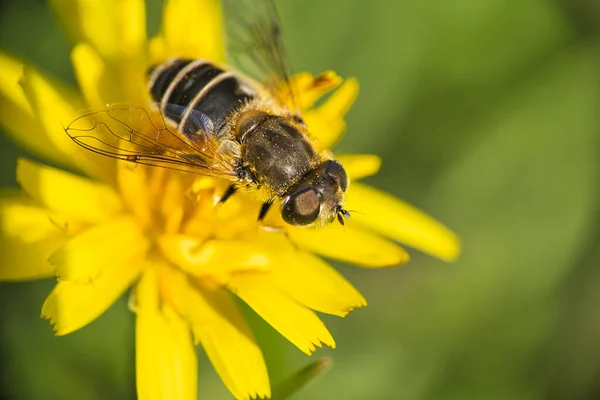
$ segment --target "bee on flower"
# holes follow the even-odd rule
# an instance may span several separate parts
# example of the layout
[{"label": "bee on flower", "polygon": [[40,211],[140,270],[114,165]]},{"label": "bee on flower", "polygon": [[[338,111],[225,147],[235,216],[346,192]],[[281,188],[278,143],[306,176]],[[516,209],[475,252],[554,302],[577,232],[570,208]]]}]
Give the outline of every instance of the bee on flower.
[{"label": "bee on flower", "polygon": [[[330,70],[316,77],[308,73],[292,75],[284,51],[279,22],[272,1],[217,0],[169,0],[165,3],[161,33],[147,42],[143,0],[112,0],[100,3],[77,0],[53,0],[53,4],[73,41],[72,60],[80,90],[72,90],[9,55],[0,52],[0,122],[14,141],[64,170],[22,158],[17,165],[17,180],[22,190],[2,192],[0,203],[2,260],[0,280],[23,280],[55,276],[59,280],[42,307],[42,317],[49,319],[57,335],[65,335],[91,323],[130,287],[131,307],[136,315],[136,367],[138,398],[197,398],[196,344],[200,344],[228,389],[238,399],[269,398],[271,391],[265,362],[251,330],[235,303],[236,296],[308,356],[324,344],[334,348],[336,343],[316,312],[342,316],[367,304],[362,295],[320,256],[366,267],[386,267],[408,262],[408,253],[396,243],[401,242],[449,261],[459,254],[458,240],[452,232],[415,208],[357,180],[376,173],[381,161],[374,155],[335,155],[329,150],[345,132],[344,116],[359,92],[356,79],[344,80]],[[349,222],[350,210],[359,210]],[[332,93],[318,106],[319,98]]]}]

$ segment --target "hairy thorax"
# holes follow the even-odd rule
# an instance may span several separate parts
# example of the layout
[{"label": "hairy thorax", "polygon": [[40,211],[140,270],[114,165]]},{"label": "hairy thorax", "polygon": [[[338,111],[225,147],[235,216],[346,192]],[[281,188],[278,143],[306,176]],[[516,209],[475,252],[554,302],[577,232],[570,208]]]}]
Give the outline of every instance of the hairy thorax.
[{"label": "hairy thorax", "polygon": [[276,115],[254,109],[250,103],[249,107],[241,111],[237,125],[236,138],[241,145],[240,154],[242,160],[258,185],[270,191],[275,195],[282,196],[323,158],[314,150],[305,135],[301,132],[302,126],[291,117]]}]

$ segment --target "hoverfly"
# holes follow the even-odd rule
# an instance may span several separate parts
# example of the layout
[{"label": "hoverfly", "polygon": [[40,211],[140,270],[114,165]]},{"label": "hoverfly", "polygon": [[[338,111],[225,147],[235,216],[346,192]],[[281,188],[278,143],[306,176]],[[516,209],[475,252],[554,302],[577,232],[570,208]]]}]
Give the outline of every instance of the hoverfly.
[{"label": "hoverfly", "polygon": [[[293,225],[318,225],[328,223],[337,218],[341,225],[351,215],[343,207],[348,178],[342,165],[314,147],[309,133],[297,108],[286,106],[286,99],[279,98],[275,86],[287,85],[287,91],[295,105],[293,89],[290,84],[290,72],[282,40],[278,16],[272,0],[223,0],[230,56],[242,56],[247,62],[246,74],[205,60],[172,59],[150,68],[148,74],[148,91],[155,103],[148,107],[112,107],[79,117],[65,129],[71,138],[82,147],[100,154],[135,163],[168,168],[229,179],[232,183],[221,198],[222,203],[240,188],[257,194],[264,202],[259,214],[259,220],[263,219],[274,200],[279,200],[281,216],[286,223]],[[96,121],[87,129],[76,128],[82,117]],[[265,77],[271,78],[270,85],[266,84]],[[152,117],[157,111],[161,118]]]}]

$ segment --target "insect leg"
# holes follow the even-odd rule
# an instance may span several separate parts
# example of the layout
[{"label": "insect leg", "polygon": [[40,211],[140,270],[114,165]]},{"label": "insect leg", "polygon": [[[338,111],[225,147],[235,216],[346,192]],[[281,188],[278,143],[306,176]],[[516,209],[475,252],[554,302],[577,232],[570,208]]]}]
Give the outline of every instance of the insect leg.
[{"label": "insect leg", "polygon": [[226,190],[222,196],[219,200],[219,204],[223,204],[226,201],[237,191],[237,189],[234,185],[230,185]]},{"label": "insect leg", "polygon": [[269,200],[262,204],[259,214],[258,219],[259,222],[262,222],[270,208],[273,203],[271,200]]},{"label": "insect leg", "polygon": [[287,233],[284,228],[270,225],[264,225],[264,219],[273,203],[271,199],[262,204],[259,214],[258,219],[258,224],[259,228],[264,230],[268,232],[277,233],[283,233],[287,238]]}]

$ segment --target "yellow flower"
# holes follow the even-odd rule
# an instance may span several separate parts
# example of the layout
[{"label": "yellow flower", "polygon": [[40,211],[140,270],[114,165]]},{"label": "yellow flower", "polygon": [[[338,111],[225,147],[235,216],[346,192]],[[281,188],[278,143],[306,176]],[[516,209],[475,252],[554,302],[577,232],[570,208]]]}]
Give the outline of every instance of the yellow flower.
[{"label": "yellow flower", "polygon": [[[177,56],[224,61],[220,9],[216,0],[170,0],[165,4],[162,33],[147,44],[145,34],[145,13],[143,0],[108,0],[100,3],[81,0],[55,0],[51,1],[74,42],[72,61],[81,92],[69,88],[4,53],[0,53],[0,121],[10,136],[23,147],[63,169],[58,169],[22,158],[17,165],[17,180],[23,191],[2,191],[0,198],[0,280],[23,280],[56,276],[59,281],[43,305],[42,316],[50,320],[57,335],[65,335],[87,325],[106,310],[127,288],[132,287],[132,308],[136,314],[136,364],[139,399],[195,399],[197,390],[197,363],[194,345],[200,343],[226,386],[237,399],[270,396],[270,386],[265,363],[251,331],[237,307],[233,295],[238,297],[307,355],[323,344],[334,348],[336,342],[314,311],[341,316],[367,303],[359,292],[316,254],[366,267],[387,267],[407,262],[408,256],[396,240],[446,260],[454,260],[460,249],[454,233],[406,203],[355,180],[378,172],[380,159],[372,155],[338,156],[353,181],[347,192],[348,209],[359,210],[345,228],[336,224],[308,230],[283,224],[277,212],[270,213],[266,224],[284,227],[285,232],[269,232],[257,226],[256,216],[260,203],[240,193],[221,206],[214,206],[228,182],[120,162],[87,152],[75,145],[65,133],[62,124],[73,120],[81,109],[117,101],[140,102],[145,100],[144,70],[149,63]],[[308,129],[325,149],[336,143],[346,129],[343,118],[358,92],[358,82],[327,72],[317,80],[308,73],[294,77]],[[316,100],[335,89],[332,95],[320,106],[314,107]]]}]

